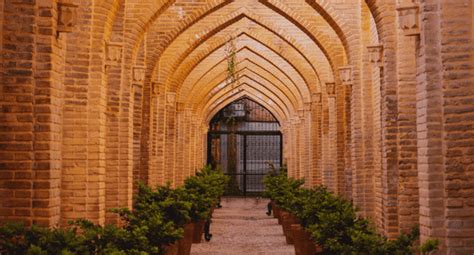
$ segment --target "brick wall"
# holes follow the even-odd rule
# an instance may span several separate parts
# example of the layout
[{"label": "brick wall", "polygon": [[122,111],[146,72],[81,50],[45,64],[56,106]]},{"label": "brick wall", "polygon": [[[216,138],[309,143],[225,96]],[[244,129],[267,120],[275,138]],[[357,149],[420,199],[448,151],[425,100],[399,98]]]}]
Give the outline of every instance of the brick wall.
[{"label": "brick wall", "polygon": [[[396,8],[414,1],[339,0],[289,1],[272,0],[218,1],[165,1],[137,0],[71,1],[78,5],[76,22],[69,33],[58,31],[61,6],[55,1],[6,0],[0,3],[0,38],[2,85],[0,93],[0,219],[52,225],[65,224],[67,220],[85,217],[99,223],[116,223],[118,218],[107,210],[116,207],[130,207],[137,180],[152,185],[170,182],[176,187],[206,162],[208,120],[225,105],[245,95],[267,107],[281,123],[284,143],[284,158],[291,176],[307,178],[307,186],[322,184],[353,201],[363,215],[372,218],[379,231],[392,237],[418,223],[421,227],[422,239],[439,238],[444,242],[440,254],[468,254],[474,250],[472,156],[473,61],[474,15],[472,0],[420,0],[420,35],[406,36]],[[225,85],[227,64],[225,50],[228,39],[235,37],[240,89]],[[122,43],[122,54],[115,64],[106,63],[109,43]],[[371,63],[367,46],[383,45],[381,63]],[[353,68],[349,78],[338,72],[343,65]],[[144,70],[143,78],[136,78],[136,68]],[[326,84],[335,84],[334,95],[327,90]]]}]

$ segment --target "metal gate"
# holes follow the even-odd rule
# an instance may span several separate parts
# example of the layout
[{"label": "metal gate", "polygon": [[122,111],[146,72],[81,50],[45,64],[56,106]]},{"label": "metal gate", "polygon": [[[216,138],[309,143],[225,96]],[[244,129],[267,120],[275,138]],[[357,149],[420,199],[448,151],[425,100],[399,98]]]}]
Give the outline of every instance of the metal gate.
[{"label": "metal gate", "polygon": [[[238,100],[226,107],[217,114],[211,122],[211,128],[208,137],[208,164],[220,167],[231,178],[225,194],[234,196],[245,195],[258,195],[262,193],[264,189],[263,182],[263,177],[271,170],[270,163],[279,168],[282,162],[282,136],[279,130],[279,124],[271,113],[261,105],[247,98]],[[243,110],[245,113],[235,113],[235,109]]]}]

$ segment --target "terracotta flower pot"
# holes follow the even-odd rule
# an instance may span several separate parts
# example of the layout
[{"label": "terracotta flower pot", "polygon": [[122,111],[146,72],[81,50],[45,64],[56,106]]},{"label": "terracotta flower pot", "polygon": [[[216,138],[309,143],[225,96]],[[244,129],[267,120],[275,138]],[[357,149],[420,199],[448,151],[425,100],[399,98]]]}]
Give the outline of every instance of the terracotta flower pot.
[{"label": "terracotta flower pot", "polygon": [[311,235],[299,224],[292,224],[291,227],[292,232],[293,236],[295,252],[295,255],[312,255],[316,253],[316,247],[314,243],[311,239]]},{"label": "terracotta flower pot", "polygon": [[273,217],[275,218],[279,218],[280,214],[280,210],[276,204],[276,202],[274,201],[272,201],[272,205]]},{"label": "terracotta flower pot", "polygon": [[200,243],[202,239],[202,236],[204,232],[205,221],[204,220],[200,220],[200,221],[194,223],[193,240],[192,244],[193,243]]},{"label": "terracotta flower pot", "polygon": [[178,241],[179,248],[178,251],[178,255],[189,255],[191,250],[191,246],[193,241],[194,225],[194,223],[188,223],[184,225],[184,234],[183,238]]},{"label": "terracotta flower pot", "polygon": [[315,250],[318,254],[323,252],[323,251],[322,247],[318,246],[320,245],[314,244]]},{"label": "terracotta flower pot", "polygon": [[278,207],[279,206],[275,204],[274,214],[277,219],[278,219],[278,222],[281,226],[282,222],[282,209]]},{"label": "terracotta flower pot", "polygon": [[170,244],[163,247],[164,249],[164,255],[178,255],[178,244],[176,241],[174,244]]},{"label": "terracotta flower pot", "polygon": [[291,229],[291,224],[295,224],[299,223],[299,220],[292,214],[288,212],[282,210],[280,213],[282,218],[282,223],[283,231],[285,235],[287,244],[292,244],[294,243],[293,236]]}]

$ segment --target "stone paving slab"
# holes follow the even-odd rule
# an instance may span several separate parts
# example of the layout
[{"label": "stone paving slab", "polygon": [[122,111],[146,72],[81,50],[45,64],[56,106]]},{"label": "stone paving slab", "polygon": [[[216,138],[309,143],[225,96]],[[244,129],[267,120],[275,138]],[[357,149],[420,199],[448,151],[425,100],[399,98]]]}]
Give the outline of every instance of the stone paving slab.
[{"label": "stone paving slab", "polygon": [[215,210],[211,230],[213,236],[210,242],[203,242],[199,244],[193,244],[192,248],[191,255],[238,255],[242,254],[249,255],[294,255],[294,246],[286,244],[282,228],[274,218],[265,215],[268,199],[244,198],[222,198],[222,204],[223,208]]}]

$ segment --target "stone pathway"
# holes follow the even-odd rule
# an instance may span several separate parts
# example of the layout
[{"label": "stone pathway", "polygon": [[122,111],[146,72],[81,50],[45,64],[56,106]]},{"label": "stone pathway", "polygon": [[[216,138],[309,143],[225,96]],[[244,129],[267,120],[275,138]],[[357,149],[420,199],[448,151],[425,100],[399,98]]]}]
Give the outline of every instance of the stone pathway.
[{"label": "stone pathway", "polygon": [[222,204],[223,208],[214,210],[213,222],[211,225],[211,232],[213,236],[211,241],[192,245],[191,255],[290,255],[294,255],[294,246],[286,244],[281,225],[279,225],[276,219],[265,214],[268,201],[267,199],[245,198],[222,198]]}]

